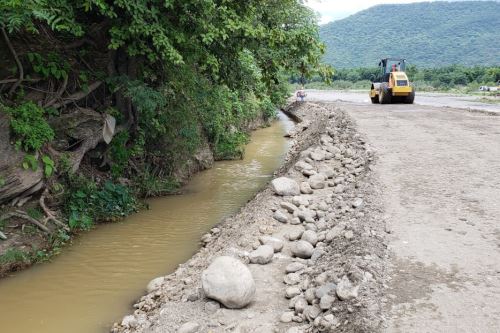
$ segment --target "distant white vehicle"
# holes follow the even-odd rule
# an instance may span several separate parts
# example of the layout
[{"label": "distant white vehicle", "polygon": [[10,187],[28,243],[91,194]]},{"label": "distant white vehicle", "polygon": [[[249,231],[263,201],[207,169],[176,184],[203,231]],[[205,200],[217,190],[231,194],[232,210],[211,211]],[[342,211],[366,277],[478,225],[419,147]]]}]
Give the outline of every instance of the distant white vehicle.
[{"label": "distant white vehicle", "polygon": [[489,92],[490,91],[499,91],[500,89],[500,85],[498,86],[480,86],[479,89],[481,91]]}]

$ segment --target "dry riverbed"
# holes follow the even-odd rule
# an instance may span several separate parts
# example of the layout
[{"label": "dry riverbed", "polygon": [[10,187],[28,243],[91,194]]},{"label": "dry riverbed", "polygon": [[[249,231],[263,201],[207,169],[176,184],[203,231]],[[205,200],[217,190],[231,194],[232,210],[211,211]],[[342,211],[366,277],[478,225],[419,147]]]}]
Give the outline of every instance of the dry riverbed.
[{"label": "dry riverbed", "polygon": [[[269,186],[257,195],[237,214],[225,220],[201,239],[203,247],[187,262],[170,275],[153,280],[148,287],[148,293],[134,304],[135,312],[113,326],[112,332],[260,332],[371,332],[379,330],[382,324],[383,292],[385,277],[384,262],[387,252],[385,241],[385,225],[377,185],[372,173],[373,151],[362,136],[357,133],[355,125],[344,111],[331,105],[304,103],[292,105],[288,111],[302,120],[290,134],[293,142],[285,163]],[[210,267],[209,273],[202,274],[219,256],[227,256],[226,261],[236,260],[244,266],[234,266],[234,271],[217,262]],[[221,291],[220,275],[234,281],[237,288]],[[241,290],[240,295],[225,297],[235,289]],[[247,266],[254,281],[245,280]],[[207,298],[207,292],[219,302]]]}]

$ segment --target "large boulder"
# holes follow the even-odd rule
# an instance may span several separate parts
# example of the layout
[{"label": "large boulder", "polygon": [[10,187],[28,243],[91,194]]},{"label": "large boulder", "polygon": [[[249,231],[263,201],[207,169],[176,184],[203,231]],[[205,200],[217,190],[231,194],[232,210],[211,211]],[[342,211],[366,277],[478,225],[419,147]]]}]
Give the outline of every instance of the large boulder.
[{"label": "large boulder", "polygon": [[228,308],[232,308],[237,309],[242,308],[249,304],[253,299],[256,289],[254,280],[250,271],[242,262],[234,258],[227,256],[222,256],[215,259],[203,273],[201,279],[204,292],[207,297],[218,301]]},{"label": "large boulder", "polygon": [[285,177],[280,177],[275,179],[271,181],[272,188],[276,194],[283,196],[290,196],[299,195],[300,193],[300,189],[299,185],[295,180]]}]

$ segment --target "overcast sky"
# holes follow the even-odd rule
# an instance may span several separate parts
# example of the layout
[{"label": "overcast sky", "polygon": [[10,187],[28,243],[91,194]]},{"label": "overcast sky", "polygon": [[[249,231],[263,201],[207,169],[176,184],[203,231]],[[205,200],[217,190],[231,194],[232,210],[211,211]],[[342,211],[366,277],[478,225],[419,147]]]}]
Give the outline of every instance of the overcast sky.
[{"label": "overcast sky", "polygon": [[415,2],[420,2],[424,0],[340,0],[307,0],[306,4],[321,15],[320,22],[322,24],[339,19],[344,18],[361,10],[366,9],[375,5],[380,4],[408,3]]}]

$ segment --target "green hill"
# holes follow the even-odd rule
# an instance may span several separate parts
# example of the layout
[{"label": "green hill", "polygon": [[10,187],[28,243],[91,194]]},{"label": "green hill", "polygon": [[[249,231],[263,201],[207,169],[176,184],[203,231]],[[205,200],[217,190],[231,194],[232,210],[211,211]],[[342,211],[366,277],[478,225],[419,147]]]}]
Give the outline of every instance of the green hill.
[{"label": "green hill", "polygon": [[324,61],[339,68],[368,67],[376,66],[380,58],[389,56],[406,58],[412,64],[427,67],[441,66],[453,64],[471,65],[498,65],[500,61],[500,2],[492,1],[468,1],[464,2],[427,2],[399,5],[378,5],[341,20],[320,26],[320,37],[328,45]]}]

